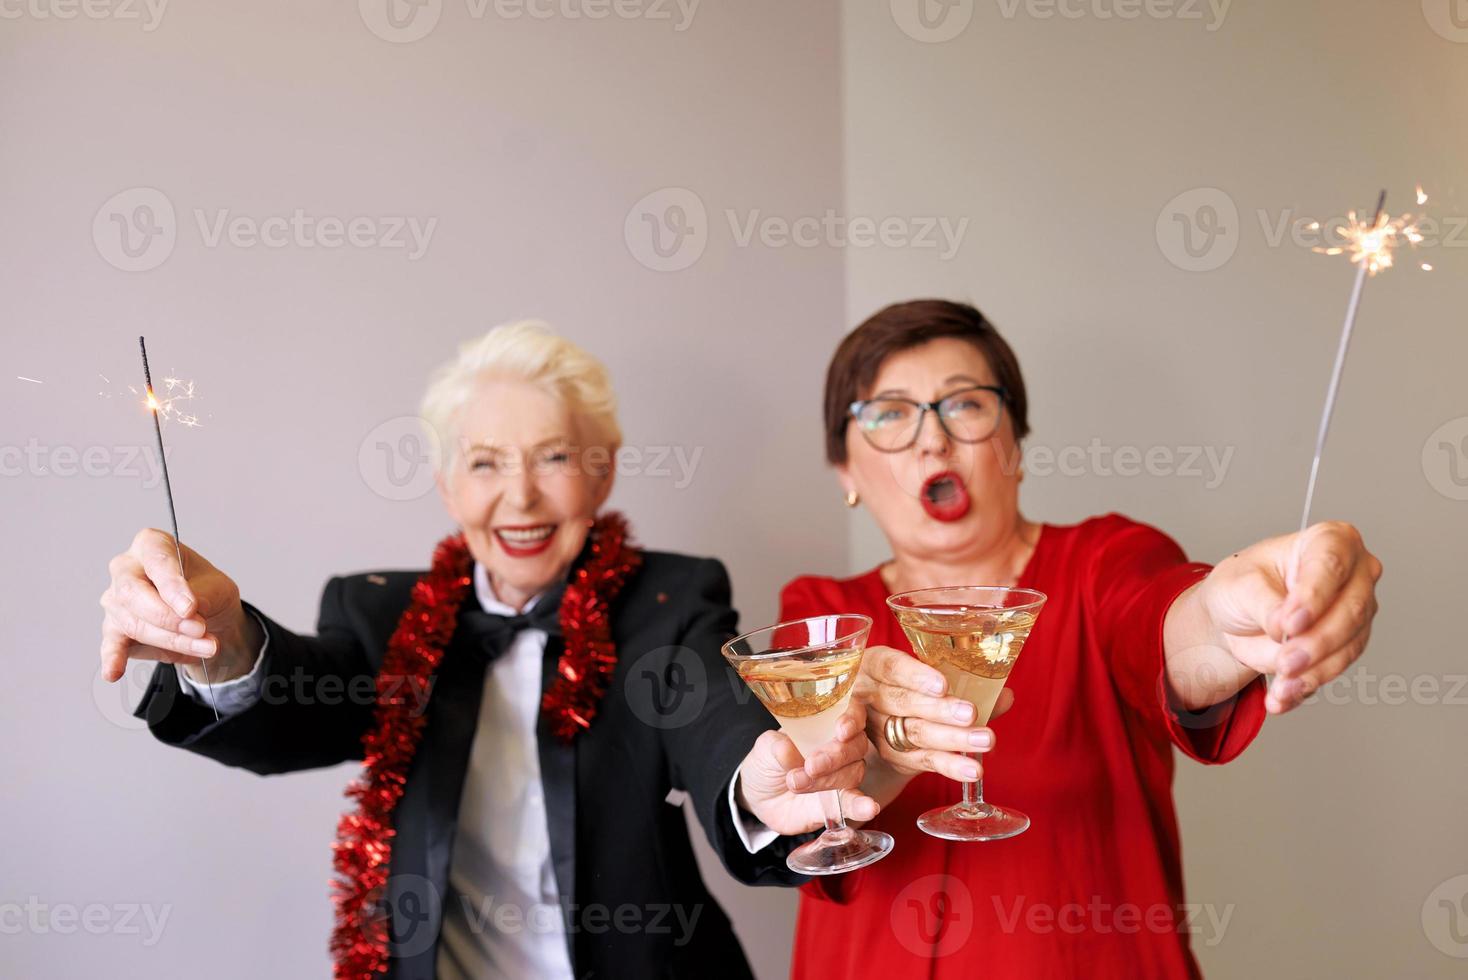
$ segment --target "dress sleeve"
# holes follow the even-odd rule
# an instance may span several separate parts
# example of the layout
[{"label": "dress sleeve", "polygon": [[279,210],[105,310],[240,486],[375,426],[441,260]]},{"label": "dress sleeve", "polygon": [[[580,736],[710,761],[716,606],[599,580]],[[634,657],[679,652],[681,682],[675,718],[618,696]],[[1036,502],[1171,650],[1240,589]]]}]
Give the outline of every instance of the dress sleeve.
[{"label": "dress sleeve", "polygon": [[1265,716],[1263,678],[1257,678],[1232,697],[1199,712],[1177,711],[1169,702],[1164,663],[1163,626],[1167,611],[1178,596],[1202,579],[1211,570],[1207,564],[1188,562],[1181,548],[1169,536],[1149,526],[1114,516],[1101,520],[1105,530],[1094,546],[1082,589],[1088,620],[1095,625],[1096,638],[1111,668],[1111,676],[1122,699],[1186,755],[1204,764],[1221,764],[1237,757],[1259,732]]}]

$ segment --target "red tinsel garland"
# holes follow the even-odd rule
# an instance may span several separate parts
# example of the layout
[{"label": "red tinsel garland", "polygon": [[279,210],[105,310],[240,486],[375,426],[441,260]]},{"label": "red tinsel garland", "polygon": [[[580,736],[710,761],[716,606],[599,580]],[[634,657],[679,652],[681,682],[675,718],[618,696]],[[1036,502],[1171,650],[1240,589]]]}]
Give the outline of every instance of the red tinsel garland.
[{"label": "red tinsel garland", "polygon": [[[358,807],[341,818],[332,862],[339,878],[332,882],[336,922],[330,942],[337,980],[370,980],[387,972],[389,956],[388,917],[378,909],[388,886],[394,832],[392,814],[404,791],[407,775],[427,718],[401,691],[428,691],[427,680],[437,668],[455,627],[458,609],[470,589],[473,560],[462,533],[443,539],[435,549],[432,567],[414,584],[410,602],[390,639],[378,677],[374,726],[363,735],[364,771],[345,791]],[[558,610],[564,641],[555,679],[540,707],[558,738],[567,743],[592,723],[617,661],[609,614],[612,601],[640,563],[640,554],[627,543],[627,523],[620,514],[610,513],[599,519],[591,529],[589,558],[573,570]],[[416,685],[402,683],[414,677]]]}]

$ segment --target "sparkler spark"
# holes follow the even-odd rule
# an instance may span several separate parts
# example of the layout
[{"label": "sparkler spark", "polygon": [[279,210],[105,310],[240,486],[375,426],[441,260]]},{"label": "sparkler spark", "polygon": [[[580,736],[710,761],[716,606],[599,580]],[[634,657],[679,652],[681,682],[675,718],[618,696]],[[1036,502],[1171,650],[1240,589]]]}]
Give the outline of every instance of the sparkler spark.
[{"label": "sparkler spark", "polygon": [[24,381],[36,384],[45,384],[40,380],[24,376],[16,376],[18,380]]},{"label": "sparkler spark", "polygon": [[[1311,250],[1328,255],[1348,254],[1352,263],[1365,267],[1369,276],[1373,276],[1381,270],[1392,267],[1394,263],[1393,251],[1404,243],[1414,247],[1424,239],[1417,224],[1421,217],[1409,213],[1394,217],[1380,211],[1369,220],[1363,220],[1354,210],[1347,215],[1347,224],[1336,227],[1335,232],[1347,243],[1343,246],[1316,247]],[[1418,203],[1425,203],[1427,197],[1418,189]]]},{"label": "sparkler spark", "polygon": [[[144,407],[157,414],[161,422],[173,421],[188,427],[199,427],[201,423],[197,415],[186,412],[179,408],[179,403],[191,401],[195,398],[195,385],[193,381],[171,377],[163,378],[164,394],[160,398],[153,389],[147,389],[143,402]],[[129,390],[136,394],[140,394],[135,387],[129,385]]]}]

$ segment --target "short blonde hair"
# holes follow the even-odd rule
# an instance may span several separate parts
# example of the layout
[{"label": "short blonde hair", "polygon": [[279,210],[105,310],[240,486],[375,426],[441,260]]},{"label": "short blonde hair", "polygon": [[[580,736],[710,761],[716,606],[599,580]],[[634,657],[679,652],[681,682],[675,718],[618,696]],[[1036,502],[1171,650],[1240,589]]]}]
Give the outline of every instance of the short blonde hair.
[{"label": "short blonde hair", "polygon": [[454,457],[452,442],[457,438],[457,415],[485,376],[518,380],[536,384],[565,404],[583,425],[582,437],[615,453],[623,439],[616,415],[616,400],[605,365],[579,346],[555,334],[543,320],[524,320],[496,326],[481,336],[461,344],[456,358],[440,366],[432,375],[420,407],[420,415],[442,446],[440,468],[448,472]]}]

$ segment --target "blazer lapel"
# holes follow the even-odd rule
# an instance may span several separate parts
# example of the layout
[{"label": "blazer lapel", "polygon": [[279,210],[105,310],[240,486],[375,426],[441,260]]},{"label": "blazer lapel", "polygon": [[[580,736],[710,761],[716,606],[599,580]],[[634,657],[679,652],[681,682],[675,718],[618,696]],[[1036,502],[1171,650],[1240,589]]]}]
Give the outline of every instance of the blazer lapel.
[{"label": "blazer lapel", "polygon": [[457,638],[445,652],[429,701],[429,718],[418,752],[427,766],[426,876],[444,897],[448,894],[448,874],[458,813],[482,700],[486,663]]},{"label": "blazer lapel", "polygon": [[[537,724],[537,740],[551,857],[560,902],[565,918],[575,906],[576,828],[576,741],[566,745],[552,732],[546,715],[542,711]],[[543,660],[542,679],[542,699],[558,676],[557,669],[563,646],[562,638],[551,636],[548,641]],[[574,935],[568,926],[566,935],[573,974],[576,968]]]}]

